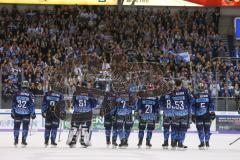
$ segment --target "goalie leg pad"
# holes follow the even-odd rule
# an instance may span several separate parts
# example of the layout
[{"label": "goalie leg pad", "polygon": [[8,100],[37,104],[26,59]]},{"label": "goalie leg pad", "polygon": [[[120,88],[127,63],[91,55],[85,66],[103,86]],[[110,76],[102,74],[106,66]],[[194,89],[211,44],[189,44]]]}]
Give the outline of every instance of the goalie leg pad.
[{"label": "goalie leg pad", "polygon": [[76,144],[77,139],[78,139],[79,133],[79,129],[80,123],[72,122],[71,122],[71,129],[70,129],[68,137],[67,142],[68,145],[72,144]]},{"label": "goalie leg pad", "polygon": [[88,146],[92,145],[91,144],[90,142],[91,138],[91,122],[89,121],[84,123],[81,125],[81,137],[80,141],[81,145]]}]

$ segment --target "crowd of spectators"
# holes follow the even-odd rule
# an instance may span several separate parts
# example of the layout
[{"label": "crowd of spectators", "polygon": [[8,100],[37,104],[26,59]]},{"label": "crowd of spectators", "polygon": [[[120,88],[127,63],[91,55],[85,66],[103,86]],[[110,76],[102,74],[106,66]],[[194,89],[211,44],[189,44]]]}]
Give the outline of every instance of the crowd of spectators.
[{"label": "crowd of spectators", "polygon": [[[113,54],[127,54],[130,62],[156,62],[163,65],[165,69],[164,73],[166,78],[171,78],[182,77],[184,80],[184,85],[193,89],[190,84],[197,84],[201,82],[205,83],[206,87],[213,96],[231,97],[239,93],[239,82],[240,78],[239,69],[240,65],[230,61],[222,61],[216,58],[225,56],[226,48],[218,33],[219,13],[218,9],[211,11],[199,9],[194,9],[180,8],[174,12],[167,8],[161,9],[142,8],[127,10],[115,8],[101,7],[81,7],[57,6],[50,9],[39,10],[38,8],[30,8],[20,12],[15,5],[11,10],[3,7],[0,11],[0,55],[2,79],[2,94],[11,94],[19,89],[19,82],[24,79],[30,82],[30,89],[37,95],[41,95],[47,91],[50,79],[55,82],[60,86],[64,86],[67,93],[71,93],[75,90],[75,85],[83,79],[79,57],[84,54],[95,55],[101,58],[105,65],[109,63]],[[183,52],[188,52],[191,59],[190,63],[179,59],[177,55]]]}]

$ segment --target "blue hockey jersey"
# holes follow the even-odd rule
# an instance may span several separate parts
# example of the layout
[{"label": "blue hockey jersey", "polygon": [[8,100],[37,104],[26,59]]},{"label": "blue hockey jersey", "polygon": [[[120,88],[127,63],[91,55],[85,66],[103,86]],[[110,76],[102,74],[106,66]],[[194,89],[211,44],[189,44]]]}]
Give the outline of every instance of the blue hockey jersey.
[{"label": "blue hockey jersey", "polygon": [[209,95],[205,93],[199,93],[194,95],[194,99],[192,109],[192,114],[196,116],[201,116],[206,114],[210,112],[214,112],[215,108],[213,103],[212,102],[210,95]]},{"label": "blue hockey jersey", "polygon": [[140,119],[145,120],[156,120],[159,115],[159,103],[157,98],[155,97],[149,97],[147,98],[142,98],[138,100],[137,105],[137,110],[139,113]]},{"label": "blue hockey jersey", "polygon": [[31,115],[35,114],[35,112],[34,97],[32,93],[25,90],[23,90],[18,92],[13,96],[12,103],[12,108],[11,112],[14,114],[23,115]]},{"label": "blue hockey jersey", "polygon": [[190,114],[191,112],[192,97],[188,90],[184,88],[179,88],[181,89],[177,89],[173,91],[170,95],[171,104],[174,116],[186,116]]},{"label": "blue hockey jersey", "polygon": [[95,108],[96,107],[98,103],[96,99],[95,100],[92,96],[86,95],[76,95],[74,96],[73,97],[73,113],[82,113],[91,112],[93,108]]},{"label": "blue hockey jersey", "polygon": [[162,95],[160,98],[160,106],[163,111],[163,115],[169,117],[173,117],[174,115],[174,113],[171,105],[171,101],[170,94],[165,94],[167,95]]},{"label": "blue hockey jersey", "polygon": [[56,93],[52,91],[49,91],[45,93],[43,100],[41,109],[42,113],[45,113],[49,108],[54,107],[56,103],[64,100],[64,96],[60,93]]},{"label": "blue hockey jersey", "polygon": [[120,116],[126,116],[131,115],[133,110],[133,106],[130,105],[130,102],[129,95],[126,95],[116,98],[116,105],[113,110],[113,112],[112,110],[113,114]]}]

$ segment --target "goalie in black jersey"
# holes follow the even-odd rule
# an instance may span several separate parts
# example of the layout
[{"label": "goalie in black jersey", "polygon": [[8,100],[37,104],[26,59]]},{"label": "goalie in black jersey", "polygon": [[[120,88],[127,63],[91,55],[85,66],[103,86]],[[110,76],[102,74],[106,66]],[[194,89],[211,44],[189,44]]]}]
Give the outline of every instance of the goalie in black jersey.
[{"label": "goalie in black jersey", "polygon": [[91,128],[93,112],[91,111],[98,105],[97,100],[93,95],[89,89],[79,86],[77,86],[77,89],[74,93],[72,101],[73,113],[71,123],[71,128],[69,132],[67,143],[71,148],[75,146],[79,136],[80,136],[80,142],[83,147],[87,147],[91,145],[90,141],[91,139]]}]

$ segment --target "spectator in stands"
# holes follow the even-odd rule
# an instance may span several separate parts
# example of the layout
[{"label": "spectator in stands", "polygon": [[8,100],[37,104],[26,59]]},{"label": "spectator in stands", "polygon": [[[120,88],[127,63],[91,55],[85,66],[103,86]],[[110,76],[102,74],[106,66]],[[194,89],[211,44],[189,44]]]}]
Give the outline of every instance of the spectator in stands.
[{"label": "spectator in stands", "polygon": [[234,52],[234,57],[239,58],[240,58],[240,49],[238,45],[236,45]]},{"label": "spectator in stands", "polygon": [[[42,11],[35,9],[29,9],[25,11],[19,11],[15,6],[11,12],[6,8],[1,8],[0,21],[0,59],[3,76],[2,80],[3,84],[3,93],[11,93],[19,88],[19,84],[22,78],[30,82],[33,93],[41,94],[47,90],[47,86],[49,81],[49,77],[54,78],[56,83],[71,94],[74,90],[74,85],[83,80],[81,64],[71,63],[73,58],[80,62],[80,55],[85,54],[95,54],[105,60],[108,64],[113,54],[127,53],[132,61],[137,62],[160,62],[166,69],[164,77],[170,78],[178,76],[182,76],[186,77],[186,87],[190,80],[190,68],[189,63],[178,60],[176,54],[188,51],[193,61],[192,71],[196,74],[196,82],[203,81],[209,82],[209,74],[210,70],[221,71],[224,76],[228,71],[228,67],[217,61],[215,66],[209,63],[212,58],[224,55],[226,50],[225,45],[221,42],[217,31],[219,19],[219,10],[214,11],[214,13],[210,14],[203,10],[195,10],[191,11],[186,8],[181,9],[177,12],[173,12],[169,9],[160,9],[155,12],[148,10],[142,10],[130,11],[110,9],[106,8],[88,9],[88,7],[76,7],[62,6]],[[12,72],[12,70],[18,70],[18,74]]]},{"label": "spectator in stands", "polygon": [[211,97],[217,97],[220,91],[220,85],[217,83],[216,82],[214,79],[212,83],[211,83],[209,88],[210,90]]}]

